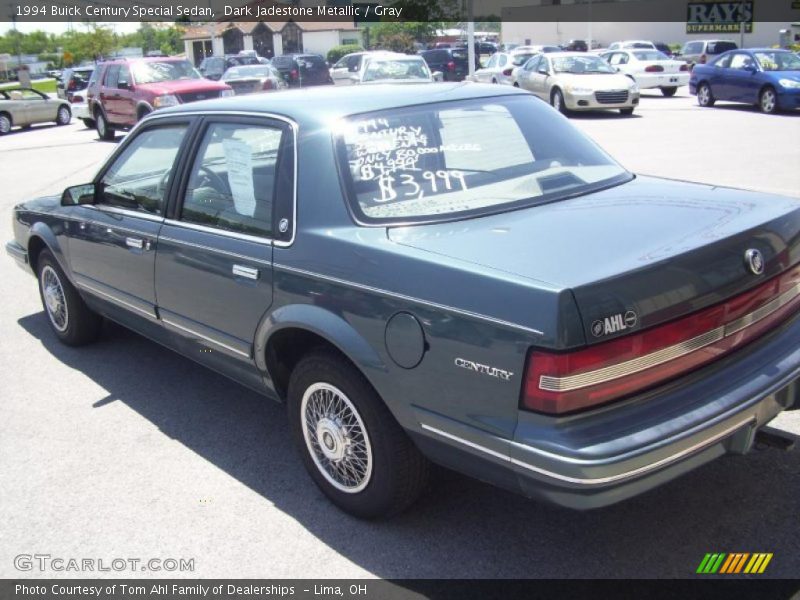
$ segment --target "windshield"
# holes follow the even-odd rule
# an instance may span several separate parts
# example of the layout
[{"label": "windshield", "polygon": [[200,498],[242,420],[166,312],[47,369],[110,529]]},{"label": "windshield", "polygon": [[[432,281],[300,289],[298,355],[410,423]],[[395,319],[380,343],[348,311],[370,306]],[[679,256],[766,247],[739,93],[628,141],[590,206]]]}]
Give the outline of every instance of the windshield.
[{"label": "windshield", "polygon": [[251,66],[233,67],[228,69],[223,76],[223,80],[242,78],[264,78],[274,76],[273,69],[268,65],[259,65],[257,66]]},{"label": "windshield", "polygon": [[517,66],[524,64],[530,58],[539,53],[535,52],[532,52],[530,53],[516,53],[512,55],[512,65]]},{"label": "windshield", "polygon": [[637,60],[644,61],[659,61],[670,60],[668,56],[659,51],[636,51],[632,53]]},{"label": "windshield", "polygon": [[563,56],[552,58],[553,67],[556,73],[584,74],[593,73],[615,73],[616,71],[604,60],[595,56]]},{"label": "windshield", "polygon": [[144,84],[175,80],[192,79],[201,79],[199,72],[188,61],[183,60],[179,61],[150,61],[133,63],[132,68],[135,80],[137,84]]},{"label": "windshield", "polygon": [[762,69],[766,71],[793,71],[800,70],[800,58],[791,52],[772,52],[762,51],[753,53]]},{"label": "windshield", "polygon": [[567,121],[558,117],[543,103],[529,96],[509,96],[431,104],[362,115],[344,121],[337,130],[337,146],[342,173],[351,205],[360,222],[377,224],[393,224],[442,220],[508,210],[583,193],[629,180],[631,176]]},{"label": "windshield", "polygon": [[405,79],[414,79],[427,80],[431,79],[431,74],[424,60],[412,59],[384,59],[380,60],[373,60],[368,63],[362,81],[392,80]]}]

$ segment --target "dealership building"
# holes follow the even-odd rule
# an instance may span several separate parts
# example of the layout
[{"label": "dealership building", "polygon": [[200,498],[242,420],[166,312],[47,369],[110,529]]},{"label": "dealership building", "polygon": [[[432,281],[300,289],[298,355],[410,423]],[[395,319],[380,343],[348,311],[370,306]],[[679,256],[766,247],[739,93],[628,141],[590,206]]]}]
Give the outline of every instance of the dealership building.
[{"label": "dealership building", "polygon": [[480,9],[500,11],[502,18],[502,41],[506,43],[529,44],[563,44],[572,39],[593,40],[602,47],[619,40],[638,39],[662,42],[670,44],[711,38],[730,40],[744,47],[768,46],[800,42],[800,1],[796,6],[789,0],[776,11],[776,0],[734,0],[724,1],[686,0],[675,2],[659,0],[475,0],[476,14]]}]

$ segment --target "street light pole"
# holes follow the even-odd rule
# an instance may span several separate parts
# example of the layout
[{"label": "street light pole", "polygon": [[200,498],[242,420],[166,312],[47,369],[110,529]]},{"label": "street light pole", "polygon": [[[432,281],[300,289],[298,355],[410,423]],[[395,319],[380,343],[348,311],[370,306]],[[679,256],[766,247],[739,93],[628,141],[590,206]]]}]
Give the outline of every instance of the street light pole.
[{"label": "street light pole", "polygon": [[475,43],[473,13],[473,0],[466,0],[467,2],[468,13],[467,34],[468,56],[468,73],[471,81],[475,72]]}]

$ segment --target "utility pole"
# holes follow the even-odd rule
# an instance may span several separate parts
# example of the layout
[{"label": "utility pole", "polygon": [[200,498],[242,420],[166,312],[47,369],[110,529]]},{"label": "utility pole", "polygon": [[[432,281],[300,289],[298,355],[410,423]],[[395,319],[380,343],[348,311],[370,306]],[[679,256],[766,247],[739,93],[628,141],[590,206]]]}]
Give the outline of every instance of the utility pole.
[{"label": "utility pole", "polygon": [[475,71],[475,44],[474,27],[473,0],[466,0],[467,4],[468,19],[467,28],[468,61],[468,73],[471,81]]},{"label": "utility pole", "polygon": [[12,20],[14,33],[15,43],[15,48],[17,56],[18,65],[17,66],[17,75],[19,78],[19,72],[22,66],[22,62],[21,47],[20,43],[19,34],[16,23],[16,15],[12,14],[11,16]]}]

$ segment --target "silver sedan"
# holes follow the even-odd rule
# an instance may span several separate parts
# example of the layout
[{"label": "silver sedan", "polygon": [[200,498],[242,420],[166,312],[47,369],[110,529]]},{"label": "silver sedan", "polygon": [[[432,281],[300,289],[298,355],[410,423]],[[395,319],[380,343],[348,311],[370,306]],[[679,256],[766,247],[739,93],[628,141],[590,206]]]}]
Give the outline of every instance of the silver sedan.
[{"label": "silver sedan", "polygon": [[494,54],[483,68],[476,70],[472,78],[475,82],[486,83],[505,84],[509,85],[513,84],[512,74],[515,68],[519,67],[539,52],[533,51],[520,52],[514,51],[509,53],[499,52]]},{"label": "silver sedan", "polygon": [[72,115],[69,103],[64,100],[51,98],[36,90],[28,88],[6,91],[0,89],[0,136],[9,133],[12,127],[19,126],[24,128],[34,124],[45,122],[54,122],[58,125],[65,125],[69,123]]},{"label": "silver sedan", "polygon": [[531,92],[548,102],[558,110],[565,114],[575,110],[620,109],[622,115],[631,115],[639,100],[639,89],[635,81],[618,72],[600,57],[579,52],[564,52],[538,55],[532,58],[517,72],[515,85]]}]

